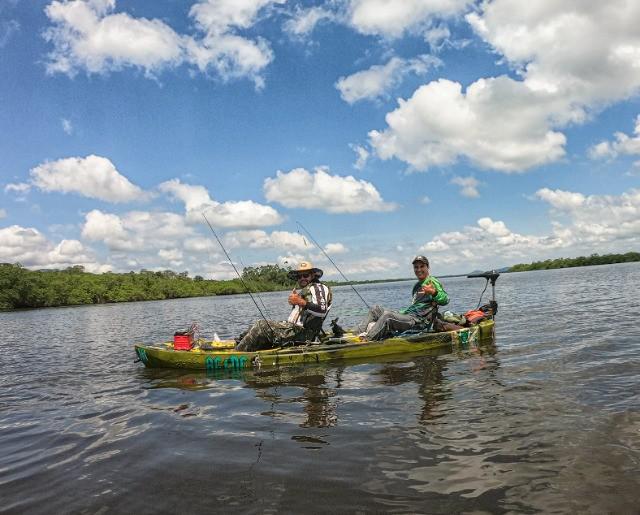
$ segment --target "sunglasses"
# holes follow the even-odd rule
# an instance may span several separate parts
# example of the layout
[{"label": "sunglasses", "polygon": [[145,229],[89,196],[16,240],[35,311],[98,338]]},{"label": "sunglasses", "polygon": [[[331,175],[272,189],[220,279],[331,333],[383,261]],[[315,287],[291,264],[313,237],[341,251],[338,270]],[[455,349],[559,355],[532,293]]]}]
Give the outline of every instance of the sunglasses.
[{"label": "sunglasses", "polygon": [[312,277],[312,273],[304,272],[300,273],[298,273],[298,278],[310,278]]}]

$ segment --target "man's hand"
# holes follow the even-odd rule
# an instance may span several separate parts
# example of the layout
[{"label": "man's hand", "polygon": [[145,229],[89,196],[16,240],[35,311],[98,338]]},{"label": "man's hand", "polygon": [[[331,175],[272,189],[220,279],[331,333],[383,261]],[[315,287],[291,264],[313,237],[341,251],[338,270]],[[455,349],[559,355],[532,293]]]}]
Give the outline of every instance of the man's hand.
[{"label": "man's hand", "polygon": [[289,295],[288,299],[288,303],[291,305],[297,305],[301,307],[305,307],[306,305],[306,301],[299,294],[294,291]]},{"label": "man's hand", "polygon": [[421,292],[425,294],[433,296],[435,295],[437,291],[435,287],[431,284],[427,284],[421,288]]}]

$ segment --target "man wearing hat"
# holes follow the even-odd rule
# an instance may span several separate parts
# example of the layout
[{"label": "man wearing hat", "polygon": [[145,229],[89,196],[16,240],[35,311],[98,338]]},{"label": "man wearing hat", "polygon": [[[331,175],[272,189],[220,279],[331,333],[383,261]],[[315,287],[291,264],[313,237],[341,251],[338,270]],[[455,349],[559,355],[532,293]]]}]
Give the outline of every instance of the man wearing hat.
[{"label": "man wearing hat", "polygon": [[423,327],[431,322],[436,306],[449,304],[449,297],[438,280],[429,274],[429,261],[424,255],[418,255],[412,261],[414,272],[418,280],[414,286],[412,292],[413,299],[411,305],[398,311],[386,310],[379,306],[375,306],[370,309],[367,319],[357,327],[361,337],[368,340],[380,340],[391,336],[396,332],[400,332],[415,328]]},{"label": "man wearing hat", "polygon": [[302,261],[296,269],[289,272],[289,277],[297,281],[299,290],[293,289],[288,298],[288,302],[292,307],[288,320],[279,322],[262,319],[255,322],[242,338],[236,346],[236,350],[243,351],[254,351],[272,348],[292,342],[312,341],[322,329],[322,324],[329,310],[332,300],[332,292],[328,286],[319,282],[324,272],[320,269],[314,268],[311,263]]}]

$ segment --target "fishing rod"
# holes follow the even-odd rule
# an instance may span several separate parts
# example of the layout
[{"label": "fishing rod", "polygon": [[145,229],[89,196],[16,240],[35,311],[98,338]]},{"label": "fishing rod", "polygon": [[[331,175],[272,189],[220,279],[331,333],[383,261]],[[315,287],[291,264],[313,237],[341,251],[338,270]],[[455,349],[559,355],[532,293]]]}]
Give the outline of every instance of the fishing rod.
[{"label": "fishing rod", "polygon": [[[316,241],[307,229],[298,221],[296,221],[297,225],[304,230],[311,240],[332,264],[340,274],[346,282],[350,282],[348,278],[346,277],[335,263],[331,258],[325,251]],[[369,305],[352,284],[348,284],[353,290],[356,294],[362,301],[368,309],[372,309]]]},{"label": "fishing rod", "polygon": [[276,343],[278,340],[276,334],[270,323],[260,308],[248,286],[247,286],[240,273],[239,273],[230,256],[226,250],[220,239],[205,215],[204,211],[201,213],[206,222],[216,239],[237,275],[241,283],[244,287],[251,298],[257,309],[269,328]]},{"label": "fishing rod", "polygon": [[[255,293],[263,308],[265,313],[269,316],[269,312],[263,300],[258,292],[258,288],[254,283],[253,287],[257,288]],[[247,268],[241,258],[238,258],[238,259],[240,263],[243,268],[243,273],[245,268]]]}]

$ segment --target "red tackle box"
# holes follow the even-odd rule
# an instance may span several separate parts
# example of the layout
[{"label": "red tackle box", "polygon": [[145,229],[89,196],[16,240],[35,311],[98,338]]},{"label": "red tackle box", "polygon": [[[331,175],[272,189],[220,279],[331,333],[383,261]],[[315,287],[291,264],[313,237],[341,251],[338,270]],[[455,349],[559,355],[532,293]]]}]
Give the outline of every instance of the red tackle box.
[{"label": "red tackle box", "polygon": [[184,334],[176,333],[173,340],[174,344],[174,350],[190,350],[193,345],[193,334]]}]

